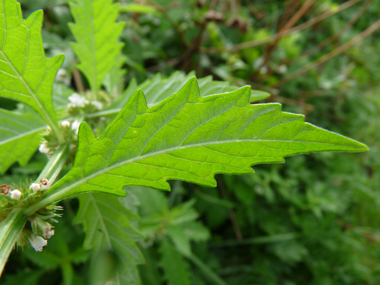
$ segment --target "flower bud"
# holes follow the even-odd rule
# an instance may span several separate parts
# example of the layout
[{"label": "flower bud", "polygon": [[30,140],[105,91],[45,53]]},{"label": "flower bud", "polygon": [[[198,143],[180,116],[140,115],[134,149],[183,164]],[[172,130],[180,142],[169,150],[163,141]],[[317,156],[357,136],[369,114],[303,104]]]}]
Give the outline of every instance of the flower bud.
[{"label": "flower bud", "polygon": [[30,187],[31,190],[32,188],[33,192],[37,192],[41,189],[41,185],[38,183],[32,183]]},{"label": "flower bud", "polygon": [[69,128],[71,125],[72,124],[68,121],[62,121],[61,124],[62,127]]},{"label": "flower bud", "polygon": [[81,123],[82,122],[76,121],[74,121],[71,126],[73,131],[74,131],[75,134],[78,134],[79,127]]},{"label": "flower bud", "polygon": [[98,109],[101,110],[103,108],[103,104],[101,102],[97,101],[93,101],[90,103]]},{"label": "flower bud", "polygon": [[39,148],[39,150],[41,153],[45,153],[46,154],[50,152],[50,149],[48,148],[43,144],[41,144]]},{"label": "flower bud", "polygon": [[22,192],[20,190],[16,189],[10,192],[10,198],[14,200],[20,200],[22,195]]}]

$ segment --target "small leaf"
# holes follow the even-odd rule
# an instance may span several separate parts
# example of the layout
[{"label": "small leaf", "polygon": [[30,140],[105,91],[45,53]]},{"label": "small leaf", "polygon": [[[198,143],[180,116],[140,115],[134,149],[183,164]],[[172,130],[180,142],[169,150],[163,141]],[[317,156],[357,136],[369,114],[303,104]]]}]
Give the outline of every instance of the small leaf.
[{"label": "small leaf", "polygon": [[79,129],[79,144],[75,162],[69,173],[54,185],[45,197],[46,202],[55,201],[84,192],[95,191],[110,193],[124,196],[123,187],[128,185],[149,187],[157,189],[170,190],[167,180],[181,180],[213,187],[217,186],[214,177],[215,173],[244,174],[253,173],[251,166],[260,163],[277,163],[284,162],[284,157],[302,153],[325,151],[366,151],[367,147],[361,143],[304,122],[304,116],[281,112],[281,104],[249,104],[250,88],[245,86],[233,92],[210,96],[200,97],[197,81],[194,77],[177,93],[152,108],[147,107],[145,97],[141,91],[136,92],[125,107],[104,132],[100,138],[96,138],[91,128],[84,122]]},{"label": "small leaf", "polygon": [[160,266],[164,272],[164,277],[168,284],[169,285],[190,285],[191,283],[189,271],[189,266],[182,256],[173,246],[167,238],[165,238],[160,242],[159,252],[161,253]]},{"label": "small leaf", "polygon": [[191,250],[190,237],[185,234],[185,233],[180,227],[176,226],[168,226],[167,229],[167,234],[170,238],[175,246],[176,249],[183,255],[187,257],[191,256]]},{"label": "small leaf", "polygon": [[209,229],[201,223],[200,222],[192,221],[194,222],[190,222],[183,225],[183,230],[186,236],[189,236],[191,240],[193,240],[197,242],[200,242],[207,241],[211,236]]},{"label": "small leaf", "polygon": [[71,44],[80,61],[78,67],[85,75],[89,82],[94,93],[97,93],[105,77],[112,69],[116,65],[117,67],[120,53],[123,44],[118,41],[119,37],[124,26],[124,23],[116,23],[119,8],[119,4],[113,4],[111,0],[80,0],[76,3],[70,2],[70,9],[75,20],[75,24],[68,24],[77,42]]},{"label": "small leaf", "polygon": [[131,224],[131,220],[136,220],[137,217],[123,206],[118,197],[102,194],[88,194],[78,196],[80,204],[80,206],[74,223],[82,223],[86,237],[84,247],[88,249],[94,249],[96,255],[105,250],[109,250],[116,254],[120,263],[117,268],[114,278],[114,284],[140,284],[136,265],[143,263],[143,258],[135,242],[141,238]]},{"label": "small leaf", "polygon": [[32,14],[25,20],[22,19],[21,5],[14,0],[0,0],[0,7],[0,97],[8,98],[22,102],[32,107],[53,129],[57,129],[58,125],[55,114],[52,101],[52,88],[58,70],[62,64],[64,58],[62,54],[49,59],[48,60],[45,56],[42,44],[41,29],[43,17],[43,11],[37,11]]},{"label": "small leaf", "polygon": [[37,150],[41,140],[41,134],[46,128],[46,123],[40,119],[38,115],[33,112],[25,113],[18,113],[0,109],[0,174],[4,173],[14,162],[19,162],[20,166],[25,166],[36,150]]}]

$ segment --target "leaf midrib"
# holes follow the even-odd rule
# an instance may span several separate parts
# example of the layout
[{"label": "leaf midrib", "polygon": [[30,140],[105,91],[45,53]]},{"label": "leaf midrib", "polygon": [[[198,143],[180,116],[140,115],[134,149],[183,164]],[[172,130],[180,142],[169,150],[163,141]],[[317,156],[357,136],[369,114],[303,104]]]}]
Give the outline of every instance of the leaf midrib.
[{"label": "leaf midrib", "polygon": [[[247,140],[227,140],[215,142],[202,143],[194,144],[190,144],[185,146],[175,147],[159,151],[153,152],[140,156],[133,158],[127,160],[102,169],[76,182],[65,187],[61,190],[46,197],[43,204],[49,204],[59,200],[61,195],[62,196],[67,193],[71,190],[87,182],[96,177],[107,173],[115,169],[136,161],[140,160],[154,156],[166,153],[190,148],[194,147],[214,145],[232,143],[255,142],[288,142],[308,144],[318,144],[323,145],[338,146],[337,144],[318,142],[299,141],[293,140],[266,140],[256,139],[252,140],[245,139]],[[353,152],[356,148],[359,152],[362,148],[345,145],[338,145],[341,147],[347,147],[352,149]]]}]

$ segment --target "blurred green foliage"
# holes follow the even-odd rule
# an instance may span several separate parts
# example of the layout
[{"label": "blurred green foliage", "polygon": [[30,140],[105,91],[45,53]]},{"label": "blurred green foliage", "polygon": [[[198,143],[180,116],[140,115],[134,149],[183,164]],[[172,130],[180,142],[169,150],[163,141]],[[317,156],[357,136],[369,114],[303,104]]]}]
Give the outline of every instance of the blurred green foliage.
[{"label": "blurred green foliage", "polygon": [[[198,77],[213,75],[216,79],[229,81],[237,85],[252,85],[253,89],[265,90],[273,95],[266,101],[281,101],[287,111],[306,114],[307,121],[354,138],[369,145],[371,152],[359,154],[318,154],[288,158],[286,165],[254,166],[256,174],[243,176],[219,176],[217,189],[207,189],[187,183],[173,182],[171,194],[133,187],[128,190],[129,208],[141,216],[138,227],[146,239],[139,243],[147,264],[140,267],[141,284],[197,284],[266,284],[314,284],[318,285],[341,284],[380,284],[380,135],[379,130],[380,114],[379,31],[362,40],[358,44],[301,75],[288,81],[289,76],[301,68],[334,51],[377,21],[380,13],[380,1],[363,1],[306,29],[269,43],[235,51],[233,47],[243,42],[262,40],[279,32],[306,1],[297,0],[277,1],[273,0],[241,1],[199,1],[191,0],[121,1],[121,8],[119,18],[127,23],[122,35],[127,72],[125,82],[135,78],[139,83],[159,72],[168,76],[176,70],[195,71]],[[28,250],[11,255],[0,284],[91,284],[93,268],[88,259],[91,253],[83,249],[83,235],[80,226],[70,224],[78,208],[77,200],[73,199],[64,204],[65,214],[56,227],[57,235],[53,237],[42,254]],[[67,71],[68,84],[74,89],[76,82],[71,78],[76,59],[68,43],[74,40],[66,23],[73,21],[66,0],[21,0],[26,16],[36,9],[44,8],[45,20],[43,35],[47,56],[64,53],[66,57],[64,67]],[[38,153],[25,169],[15,165],[0,179],[3,183],[36,176],[43,167],[46,159]],[[339,0],[315,1],[297,22],[296,26],[313,19],[319,15],[339,9],[347,1]],[[1,108],[14,109],[16,104],[7,100],[0,100]],[[355,16],[361,16],[342,33],[338,32]],[[318,48],[318,44],[337,34],[325,47]],[[223,48],[221,52],[212,52],[211,48]],[[358,15],[363,5],[367,5],[362,15]],[[303,54],[313,48],[312,55]]]}]

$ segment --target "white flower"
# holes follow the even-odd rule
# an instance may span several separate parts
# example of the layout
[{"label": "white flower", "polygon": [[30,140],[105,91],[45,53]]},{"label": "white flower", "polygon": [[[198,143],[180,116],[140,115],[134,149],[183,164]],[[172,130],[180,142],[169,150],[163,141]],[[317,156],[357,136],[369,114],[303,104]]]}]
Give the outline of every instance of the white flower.
[{"label": "white flower", "polygon": [[31,245],[35,250],[36,251],[41,252],[43,251],[43,247],[47,245],[47,241],[41,237],[40,236],[32,235],[30,239],[29,237],[29,241]]},{"label": "white flower", "polygon": [[70,96],[67,98],[71,101],[70,102],[80,107],[84,107],[85,103],[86,105],[86,101],[88,102],[84,97],[79,95],[80,94],[75,93]]},{"label": "white flower", "polygon": [[31,190],[32,188],[33,192],[36,192],[40,190],[41,189],[41,185],[38,183],[32,183],[30,187]]},{"label": "white flower", "polygon": [[103,108],[103,104],[101,102],[97,101],[93,101],[90,103],[98,109],[101,110]]},{"label": "white flower", "polygon": [[14,200],[20,200],[22,195],[22,192],[20,190],[16,189],[10,192],[10,198]]},{"label": "white flower", "polygon": [[45,146],[47,145],[41,144],[39,148],[39,150],[41,153],[45,153],[46,154],[50,152],[50,149]]},{"label": "white flower", "polygon": [[65,78],[67,74],[67,71],[65,69],[61,68],[60,70],[59,68],[56,79],[58,82],[65,82]]},{"label": "white flower", "polygon": [[76,133],[74,134],[78,134],[79,127],[81,123],[82,122],[76,121],[74,121],[71,126],[72,130]]},{"label": "white flower", "polygon": [[55,233],[55,231],[53,230],[51,230],[44,233],[44,238],[48,239],[52,237]]},{"label": "white flower", "polygon": [[48,131],[46,132],[52,132],[52,130],[50,126],[47,126],[46,130]]},{"label": "white flower", "polygon": [[69,128],[71,124],[69,121],[62,121],[61,124],[62,128],[63,127]]}]

